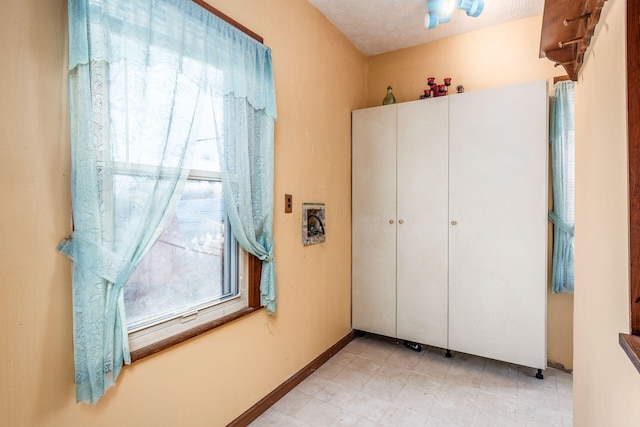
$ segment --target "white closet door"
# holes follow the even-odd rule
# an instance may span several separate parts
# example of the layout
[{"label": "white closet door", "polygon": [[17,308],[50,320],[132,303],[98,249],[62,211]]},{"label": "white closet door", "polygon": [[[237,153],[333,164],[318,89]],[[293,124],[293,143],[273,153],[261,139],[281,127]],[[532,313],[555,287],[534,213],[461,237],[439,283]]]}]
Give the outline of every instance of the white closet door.
[{"label": "white closet door", "polygon": [[396,126],[396,105],[353,111],[352,116],[352,316],[352,327],[356,329],[392,337],[396,336]]},{"label": "white closet door", "polygon": [[450,96],[450,214],[449,235],[450,267],[449,344],[451,349],[541,369],[546,366],[546,330],[547,160],[547,103],[546,80],[530,83]]},{"label": "white closet door", "polygon": [[447,348],[448,298],[448,256],[447,252],[448,228],[448,124],[449,104],[448,97],[398,104],[397,218],[397,333],[399,338],[430,345]]}]

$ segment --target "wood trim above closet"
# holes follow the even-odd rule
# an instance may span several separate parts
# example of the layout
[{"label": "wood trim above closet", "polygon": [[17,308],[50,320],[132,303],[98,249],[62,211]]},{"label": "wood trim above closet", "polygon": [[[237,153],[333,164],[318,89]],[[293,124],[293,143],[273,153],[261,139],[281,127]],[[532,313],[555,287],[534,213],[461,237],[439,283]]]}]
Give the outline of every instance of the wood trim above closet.
[{"label": "wood trim above closet", "polygon": [[579,71],[584,60],[584,56],[593,35],[603,7],[606,0],[545,0],[540,47],[540,57],[546,57],[558,66],[563,66],[571,80],[577,81]]}]

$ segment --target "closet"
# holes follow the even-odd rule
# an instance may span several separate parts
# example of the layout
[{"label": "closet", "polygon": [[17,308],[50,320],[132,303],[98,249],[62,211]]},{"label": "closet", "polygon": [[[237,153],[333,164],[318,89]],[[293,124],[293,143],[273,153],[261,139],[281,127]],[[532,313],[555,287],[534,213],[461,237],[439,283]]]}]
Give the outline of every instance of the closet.
[{"label": "closet", "polygon": [[547,110],[548,102],[546,80],[354,111],[352,115],[352,257],[352,321],[354,329],[542,369],[546,364],[547,199]]}]

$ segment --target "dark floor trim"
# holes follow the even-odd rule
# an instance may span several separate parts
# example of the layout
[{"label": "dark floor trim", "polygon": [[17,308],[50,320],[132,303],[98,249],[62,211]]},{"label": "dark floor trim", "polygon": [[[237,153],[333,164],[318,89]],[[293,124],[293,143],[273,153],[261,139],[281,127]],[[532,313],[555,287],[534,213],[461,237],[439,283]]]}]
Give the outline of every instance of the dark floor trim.
[{"label": "dark floor trim", "polygon": [[355,330],[351,332],[295,374],[258,402],[229,424],[228,427],[245,427],[268,409],[326,362],[356,337]]}]

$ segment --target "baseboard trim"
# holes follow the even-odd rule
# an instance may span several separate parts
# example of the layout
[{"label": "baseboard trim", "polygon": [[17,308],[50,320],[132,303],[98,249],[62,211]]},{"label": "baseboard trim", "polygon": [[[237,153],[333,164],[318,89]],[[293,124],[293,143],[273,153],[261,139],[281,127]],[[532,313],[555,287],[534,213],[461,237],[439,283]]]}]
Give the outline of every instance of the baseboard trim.
[{"label": "baseboard trim", "polygon": [[228,427],[245,427],[268,409],[326,362],[356,337],[356,331],[352,331],[323,353],[288,379],[262,399],[230,423],[229,422]]}]

